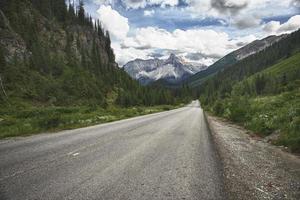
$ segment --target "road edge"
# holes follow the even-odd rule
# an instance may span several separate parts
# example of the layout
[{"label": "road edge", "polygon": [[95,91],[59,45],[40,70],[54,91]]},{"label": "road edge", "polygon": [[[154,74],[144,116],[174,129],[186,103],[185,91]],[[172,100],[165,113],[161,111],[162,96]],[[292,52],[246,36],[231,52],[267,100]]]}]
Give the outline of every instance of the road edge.
[{"label": "road edge", "polygon": [[231,196],[229,187],[228,186],[226,183],[227,183],[225,169],[225,165],[224,160],[219,147],[218,142],[215,136],[215,133],[207,117],[207,113],[203,110],[203,113],[206,126],[208,130],[210,139],[212,142],[212,146],[219,164],[221,177],[222,181],[224,195],[224,199],[230,199],[229,197]]},{"label": "road edge", "polygon": [[[245,132],[248,131],[236,125],[229,125],[221,120],[220,121],[216,118],[208,113],[204,112],[205,119],[211,134],[223,166],[224,188],[229,198],[226,199],[243,199],[247,200],[254,199],[299,199],[300,195],[300,170],[300,159],[296,156],[287,152],[285,152],[275,146],[253,137]],[[241,145],[243,148],[239,150],[233,148],[237,145]],[[226,135],[230,135],[235,136],[227,138]],[[228,132],[228,127],[231,130]]]},{"label": "road edge", "polygon": [[247,198],[243,197],[242,191],[241,190],[237,193],[236,189],[232,186],[237,184],[239,187],[248,187],[244,185],[242,186],[241,186],[242,182],[236,182],[236,180],[232,179],[230,175],[230,171],[229,169],[233,167],[227,164],[230,162],[223,151],[222,150],[224,147],[222,143],[218,137],[216,131],[211,123],[212,123],[208,116],[207,112],[203,111],[204,113],[204,117],[207,124],[207,126],[212,137],[212,139],[218,155],[219,156],[222,169],[223,183],[226,196],[228,200],[244,199],[257,199],[256,195],[251,196],[247,196]]}]

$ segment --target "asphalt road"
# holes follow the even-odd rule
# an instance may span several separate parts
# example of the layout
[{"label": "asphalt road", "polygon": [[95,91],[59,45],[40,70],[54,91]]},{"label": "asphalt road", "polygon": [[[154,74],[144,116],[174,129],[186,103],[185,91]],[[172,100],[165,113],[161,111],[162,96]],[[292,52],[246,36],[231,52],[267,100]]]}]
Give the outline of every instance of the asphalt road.
[{"label": "asphalt road", "polygon": [[124,200],[129,199],[133,200],[154,199],[225,199],[223,189],[221,167],[207,128],[202,110],[199,106],[199,102],[195,101],[188,106],[178,109],[91,127],[51,134],[42,134],[34,136],[0,141],[0,200],[11,199],[17,200],[34,199],[117,199]]}]

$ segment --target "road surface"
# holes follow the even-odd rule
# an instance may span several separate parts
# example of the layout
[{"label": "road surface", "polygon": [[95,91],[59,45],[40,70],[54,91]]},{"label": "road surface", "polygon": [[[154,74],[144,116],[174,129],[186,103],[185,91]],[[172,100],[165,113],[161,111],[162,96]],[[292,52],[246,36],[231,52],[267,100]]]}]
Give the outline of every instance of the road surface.
[{"label": "road surface", "polygon": [[127,200],[160,199],[224,199],[221,167],[213,144],[198,101],[194,102],[188,106],[178,109],[95,126],[52,134],[42,134],[23,138],[4,140],[0,141],[0,200],[11,199],[17,200],[34,199],[113,199]]}]

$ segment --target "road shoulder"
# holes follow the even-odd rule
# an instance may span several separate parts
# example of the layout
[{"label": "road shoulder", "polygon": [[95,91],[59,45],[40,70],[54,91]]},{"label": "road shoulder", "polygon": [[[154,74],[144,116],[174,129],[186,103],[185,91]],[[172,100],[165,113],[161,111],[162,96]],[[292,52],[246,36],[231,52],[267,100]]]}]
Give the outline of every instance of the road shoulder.
[{"label": "road shoulder", "polygon": [[289,153],[283,151],[277,147],[265,142],[258,138],[251,136],[248,131],[243,128],[216,117],[206,114],[206,118],[214,140],[223,163],[225,188],[230,199],[300,199],[300,158]]}]

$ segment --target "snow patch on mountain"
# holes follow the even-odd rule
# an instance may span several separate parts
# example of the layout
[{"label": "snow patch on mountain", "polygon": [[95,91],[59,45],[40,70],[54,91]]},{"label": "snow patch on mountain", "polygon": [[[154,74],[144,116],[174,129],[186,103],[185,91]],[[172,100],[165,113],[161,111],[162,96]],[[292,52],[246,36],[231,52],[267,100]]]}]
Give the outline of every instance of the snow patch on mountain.
[{"label": "snow patch on mountain", "polygon": [[189,63],[185,62],[182,58],[177,57],[175,54],[171,54],[168,59],[163,60],[155,58],[155,59],[144,60],[138,59],[129,62],[123,66],[123,69],[134,79],[138,80],[141,84],[146,85],[159,80],[163,80],[171,84],[175,84],[180,82],[200,71],[205,70],[208,66],[200,65],[196,65]]}]

